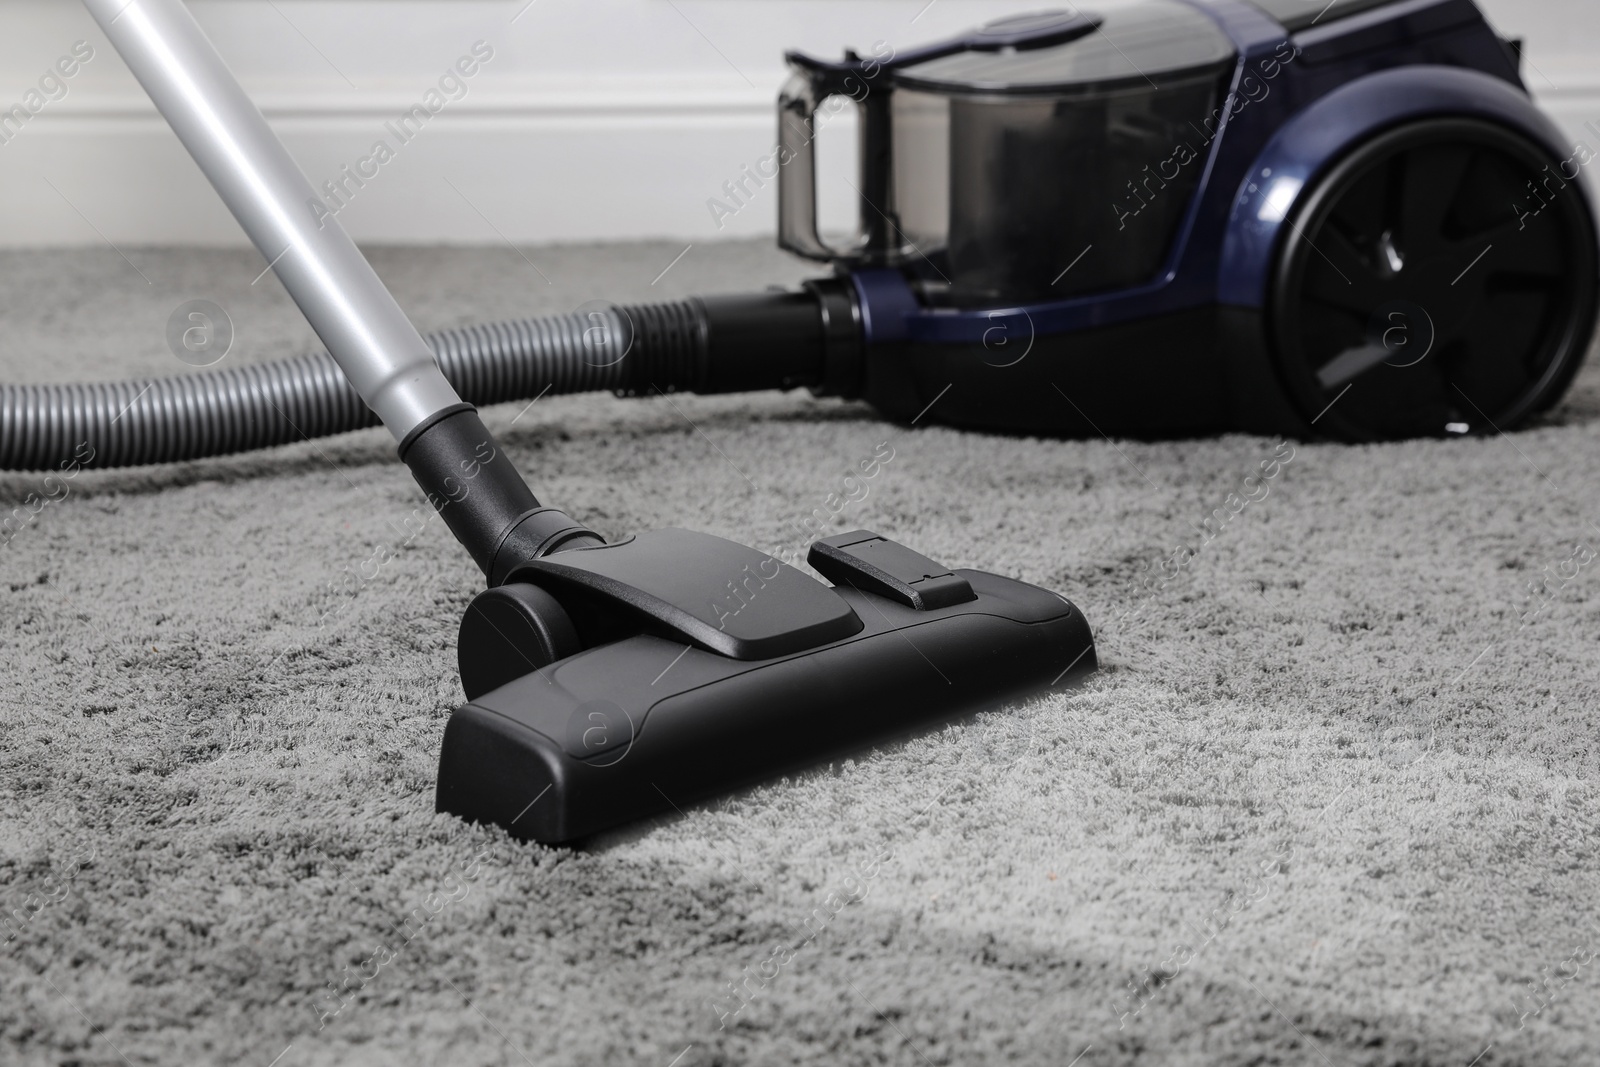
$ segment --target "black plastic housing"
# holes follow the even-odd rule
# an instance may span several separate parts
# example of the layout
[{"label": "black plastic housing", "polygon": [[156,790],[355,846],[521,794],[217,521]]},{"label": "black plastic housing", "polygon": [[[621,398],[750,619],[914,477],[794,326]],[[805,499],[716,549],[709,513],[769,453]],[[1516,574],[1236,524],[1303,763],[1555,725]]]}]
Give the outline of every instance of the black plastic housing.
[{"label": "black plastic housing", "polygon": [[[470,403],[444,408],[412,431],[399,446],[399,455],[451,531],[493,583],[512,566],[505,557],[511,555],[518,561],[564,548],[601,544],[600,538],[563,513],[541,505]],[[509,539],[515,552],[503,551]]]},{"label": "black plastic housing", "polygon": [[813,386],[839,396],[859,374],[860,332],[854,299],[846,280],[825,277],[808,283],[799,290],[772,289],[764,292],[707,296],[660,304],[620,306],[616,309],[628,328],[624,382],[617,391],[623,396],[650,396],[677,391],[711,394]]},{"label": "black plastic housing", "polygon": [[[766,602],[768,612],[749,623],[770,639],[784,629],[791,595],[836,601],[853,622],[841,636],[769,658],[733,658],[670,630],[670,613],[655,610],[654,626],[617,597],[618,626],[633,618],[633,630],[482,692],[481,680],[504,668],[506,648],[493,641],[495,662],[463,663],[468,691],[480,694],[452,714],[443,739],[437,795],[438,810],[505,827],[516,836],[551,843],[573,841],[617,825],[664,812],[889,737],[1067,682],[1096,667],[1092,635],[1082,612],[1055,593],[1008,578],[972,570],[950,571],[865,531],[828,540],[842,546],[827,563],[839,583],[831,589],[772,560],[785,576],[751,592],[744,611]],[[668,572],[685,541],[652,541],[637,561],[640,575]],[[681,584],[676,594],[658,586],[652,596],[676,596],[682,609],[694,608],[698,597]],[[621,545],[561,554],[561,564],[626,549]],[[855,575],[873,575],[887,596],[853,587]],[[711,559],[713,537],[688,535],[701,559]],[[943,591],[936,598],[895,588],[904,581]],[[750,550],[723,541],[735,566]],[[865,543],[875,547],[856,565],[848,551]],[[828,612],[813,603],[793,628]],[[557,600],[571,594],[571,579],[557,583]],[[538,567],[516,577],[541,579]],[[946,605],[917,609],[918,600]],[[815,587],[796,590],[788,580]]]},{"label": "black plastic housing", "polygon": [[1091,437],[1120,434],[1148,438],[1175,437],[1224,431],[1236,425],[1236,392],[1218,357],[1217,309],[1208,307],[1066,334],[1014,337],[1006,350],[990,350],[979,344],[900,342],[874,344],[865,350],[863,397],[890,418],[994,432]]}]

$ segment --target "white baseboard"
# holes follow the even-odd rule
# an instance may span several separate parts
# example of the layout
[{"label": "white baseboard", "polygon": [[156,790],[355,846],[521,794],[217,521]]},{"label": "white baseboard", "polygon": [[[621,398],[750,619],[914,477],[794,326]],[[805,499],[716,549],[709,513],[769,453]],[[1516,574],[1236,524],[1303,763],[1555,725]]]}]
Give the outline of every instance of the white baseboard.
[{"label": "white baseboard", "polygon": [[[664,237],[701,239],[771,233],[776,213],[775,189],[757,190],[746,206],[717,225],[705,202],[771,147],[776,122],[770,103],[683,85],[666,91],[659,85],[649,92],[616,87],[583,94],[470,96],[440,113],[409,141],[402,142],[391,126],[415,100],[371,94],[358,99],[261,97],[257,101],[314,184],[339,178],[383,141],[394,153],[360,188],[344,178],[350,196],[338,219],[358,240],[456,243],[537,242]],[[196,168],[153,110],[120,101],[84,100],[0,146],[0,202],[28,208],[0,212],[0,247],[92,243],[100,232],[111,243],[236,244],[244,238]],[[828,187],[848,194],[842,169]]]},{"label": "white baseboard", "polygon": [[[1012,10],[1038,7],[1034,0],[695,0],[543,0],[510,26],[511,0],[195,0],[194,9],[315,184],[366,155],[394,120],[481,34],[495,39],[496,57],[368,182],[338,216],[359,241],[488,244],[664,238],[690,241],[765,235],[775,231],[776,190],[770,183],[719,225],[707,203],[746,165],[772,150],[775,95],[784,78],[780,52],[789,42],[823,52],[880,38],[912,43]],[[0,43],[0,107],[7,107],[76,39],[90,40],[99,51],[60,100],[48,104],[0,152],[0,247],[244,243],[242,234],[86,16],[59,0],[7,0],[6,22],[25,30]],[[1588,62],[1542,57],[1530,84],[1555,79],[1540,100],[1572,137],[1600,150],[1600,79]],[[848,127],[823,145],[824,217],[844,221],[850,208]],[[609,47],[585,53],[584,43],[611,32]],[[436,40],[418,44],[419,25]]]}]

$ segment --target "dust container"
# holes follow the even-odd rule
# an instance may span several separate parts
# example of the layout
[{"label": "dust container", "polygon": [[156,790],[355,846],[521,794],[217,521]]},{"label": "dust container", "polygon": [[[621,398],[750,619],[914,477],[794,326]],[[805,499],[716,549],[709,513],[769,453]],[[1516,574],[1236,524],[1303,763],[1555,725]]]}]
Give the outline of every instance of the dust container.
[{"label": "dust container", "polygon": [[[1230,41],[1204,12],[1173,0],[1132,0],[1101,5],[1094,13],[1057,12],[1003,20],[956,39],[898,56],[886,51],[833,63],[790,53],[794,75],[780,100],[780,243],[793,252],[847,266],[901,266],[921,278],[930,297],[962,307],[1002,306],[1134,286],[1156,277],[1199,182],[1235,57]],[[828,96],[850,96],[860,109],[859,231],[844,244],[828,244],[816,231],[813,116]]]}]

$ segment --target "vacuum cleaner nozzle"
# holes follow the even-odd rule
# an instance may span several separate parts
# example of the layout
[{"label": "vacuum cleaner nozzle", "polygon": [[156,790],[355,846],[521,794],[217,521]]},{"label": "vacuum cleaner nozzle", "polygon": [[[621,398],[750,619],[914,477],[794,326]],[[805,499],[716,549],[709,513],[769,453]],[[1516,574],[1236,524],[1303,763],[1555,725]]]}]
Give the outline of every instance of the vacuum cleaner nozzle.
[{"label": "vacuum cleaner nozzle", "polygon": [[575,840],[906,731],[1067,682],[1096,667],[1092,635],[1081,611],[1053,592],[993,574],[948,568],[877,534],[862,530],[826,538],[812,546],[808,562],[835,584],[831,588],[755,550],[709,535],[667,528],[609,545],[563,552],[530,562],[507,583],[478,595],[463,620],[458,653],[469,702],[453,713],[444,736],[437,792],[438,810],[502,826],[515,835],[553,844]]}]

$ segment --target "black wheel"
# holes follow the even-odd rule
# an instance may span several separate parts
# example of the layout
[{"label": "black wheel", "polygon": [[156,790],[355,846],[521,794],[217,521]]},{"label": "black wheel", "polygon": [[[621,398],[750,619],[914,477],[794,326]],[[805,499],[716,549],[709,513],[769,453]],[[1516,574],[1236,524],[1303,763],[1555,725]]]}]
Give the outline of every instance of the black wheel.
[{"label": "black wheel", "polygon": [[1474,120],[1444,118],[1398,127],[1358,147],[1318,180],[1286,225],[1269,302],[1269,334],[1286,389],[1320,432],[1351,440],[1493,432],[1510,428],[1559,399],[1581,364],[1595,325],[1598,260],[1594,222],[1580,187],[1579,161],[1554,158],[1546,149],[1508,128]]}]

